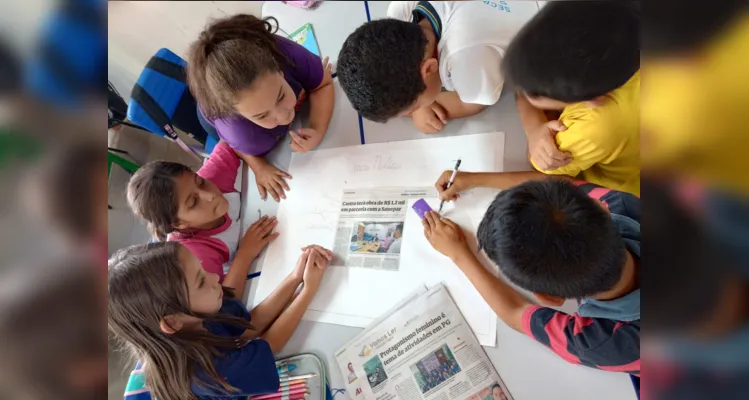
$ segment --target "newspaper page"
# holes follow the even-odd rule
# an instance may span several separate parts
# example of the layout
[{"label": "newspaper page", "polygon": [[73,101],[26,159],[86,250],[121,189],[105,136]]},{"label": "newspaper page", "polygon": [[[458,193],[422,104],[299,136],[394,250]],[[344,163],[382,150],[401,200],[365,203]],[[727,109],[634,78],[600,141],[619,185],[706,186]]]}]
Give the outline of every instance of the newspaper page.
[{"label": "newspaper page", "polygon": [[412,295],[410,299],[388,313],[336,352],[335,357],[345,381],[351,398],[355,400],[389,400],[393,399],[414,400],[513,400],[511,395],[502,381],[443,284],[441,284],[421,294]]},{"label": "newspaper page", "polygon": [[397,271],[399,266],[403,227],[409,199],[433,196],[434,188],[428,187],[405,188],[401,187],[384,188],[345,189],[343,193],[339,219],[333,249],[334,255],[333,266],[357,267],[390,271]]}]

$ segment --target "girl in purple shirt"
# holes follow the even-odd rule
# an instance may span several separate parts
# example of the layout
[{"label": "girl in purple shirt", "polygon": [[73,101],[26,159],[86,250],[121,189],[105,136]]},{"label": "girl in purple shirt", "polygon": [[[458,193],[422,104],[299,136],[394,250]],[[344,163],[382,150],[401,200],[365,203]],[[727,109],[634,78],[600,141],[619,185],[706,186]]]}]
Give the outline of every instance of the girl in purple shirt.
[{"label": "girl in purple shirt", "polygon": [[[290,190],[285,180],[291,176],[272,165],[264,157],[288,133],[290,137],[289,144],[295,152],[305,152],[315,148],[322,142],[333,112],[334,94],[330,65],[295,42],[274,34],[276,29],[270,23],[273,18],[259,19],[250,15],[240,14],[212,22],[200,35],[190,48],[188,56],[188,84],[199,105],[199,116],[207,130],[215,130],[221,140],[226,141],[252,169],[262,199],[269,194],[277,201],[285,197],[285,190]],[[296,132],[289,130],[298,103],[307,98],[310,103],[309,126]]]}]

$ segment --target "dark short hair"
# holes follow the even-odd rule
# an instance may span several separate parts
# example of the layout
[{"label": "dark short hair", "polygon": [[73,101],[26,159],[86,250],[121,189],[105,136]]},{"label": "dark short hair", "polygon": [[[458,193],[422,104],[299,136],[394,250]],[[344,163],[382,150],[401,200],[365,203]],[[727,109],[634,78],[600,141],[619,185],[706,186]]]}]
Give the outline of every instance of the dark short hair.
[{"label": "dark short hair", "polygon": [[608,212],[599,204],[571,182],[557,178],[529,181],[499,193],[488,209],[480,224],[477,234],[480,246],[510,281],[522,288],[536,293],[568,298],[582,298],[609,290],[620,280],[626,258],[625,246]]},{"label": "dark short hair", "polygon": [[636,73],[640,64],[640,25],[638,8],[621,2],[607,1],[561,1],[550,2],[523,27],[511,42],[503,59],[502,69],[507,81],[523,92],[533,97],[542,96],[566,102],[588,101],[603,95],[623,85]]},{"label": "dark short hair", "polygon": [[[705,3],[700,0],[661,0],[654,2],[649,2],[647,12],[643,13],[642,35],[643,45],[643,51],[646,55],[665,56],[691,51],[705,44],[722,32],[736,19],[740,18],[749,6],[746,0],[723,0],[711,3],[709,7],[705,7]],[[678,9],[678,18],[673,17],[675,9]]]},{"label": "dark short hair", "polygon": [[355,110],[365,118],[377,122],[386,122],[415,102],[419,96],[426,88],[420,73],[421,64],[427,43],[427,39],[419,25],[393,19],[382,19],[366,23],[355,30],[345,41],[337,61],[337,73],[339,82]]}]

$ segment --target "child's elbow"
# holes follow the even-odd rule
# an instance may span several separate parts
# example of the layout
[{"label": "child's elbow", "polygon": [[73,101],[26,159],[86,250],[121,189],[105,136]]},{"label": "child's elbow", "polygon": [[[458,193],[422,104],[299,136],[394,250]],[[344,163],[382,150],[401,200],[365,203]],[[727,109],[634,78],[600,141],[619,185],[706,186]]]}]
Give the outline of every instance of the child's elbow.
[{"label": "child's elbow", "polygon": [[268,343],[271,350],[273,354],[279,353],[285,344],[286,343],[280,343],[280,341],[271,336],[270,336],[266,333],[261,336],[261,339],[265,340]]}]

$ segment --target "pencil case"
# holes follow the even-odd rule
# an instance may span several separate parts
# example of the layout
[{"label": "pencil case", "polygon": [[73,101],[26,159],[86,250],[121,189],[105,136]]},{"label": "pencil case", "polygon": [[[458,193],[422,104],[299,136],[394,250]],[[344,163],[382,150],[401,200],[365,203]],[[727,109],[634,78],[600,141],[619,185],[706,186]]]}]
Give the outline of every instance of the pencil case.
[{"label": "pencil case", "polygon": [[306,400],[326,400],[328,395],[328,378],[325,366],[323,362],[317,355],[310,353],[304,353],[279,359],[275,362],[278,369],[290,365],[294,365],[297,367],[288,373],[290,380],[293,380],[293,376],[298,376],[314,373],[318,375],[307,380],[307,384],[309,389],[309,394]]}]

